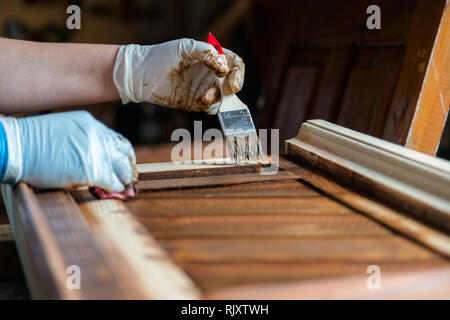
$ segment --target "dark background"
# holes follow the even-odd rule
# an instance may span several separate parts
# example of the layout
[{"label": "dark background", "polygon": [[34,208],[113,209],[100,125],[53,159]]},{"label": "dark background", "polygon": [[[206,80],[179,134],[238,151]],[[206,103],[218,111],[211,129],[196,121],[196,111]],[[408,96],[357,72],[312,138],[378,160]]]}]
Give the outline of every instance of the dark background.
[{"label": "dark background", "polygon": [[[338,1],[280,0],[60,0],[0,0],[0,24],[2,37],[42,41],[126,44],[130,43],[154,44],[177,38],[187,37],[204,40],[208,32],[212,31],[223,45],[239,54],[246,64],[246,77],[244,87],[239,96],[249,107],[258,128],[282,128],[281,141],[294,135],[300,123],[310,117],[316,118],[316,113],[302,110],[315,104],[316,93],[309,93],[307,79],[310,65],[320,65],[324,44],[335,49],[346,45],[347,37],[352,51],[349,64],[353,69],[368,67],[358,65],[360,57],[366,55],[371,49],[371,44],[360,44],[369,41],[389,41],[384,53],[386,57],[398,55],[398,61],[392,58],[395,63],[401,61],[402,49],[416,5],[417,0]],[[118,102],[85,107],[95,116],[109,126],[122,133],[136,145],[165,143],[170,141],[171,132],[178,127],[192,129],[194,120],[203,120],[203,128],[220,127],[216,117],[164,108],[147,103],[122,105]],[[364,9],[370,4],[378,4],[382,9],[382,31],[368,31],[365,27],[366,14]],[[343,110],[350,114],[358,114],[357,106],[364,103],[374,110],[385,108],[382,100],[363,92],[358,102],[350,95],[350,110]],[[81,6],[81,30],[67,30],[66,25],[66,9],[71,3]],[[300,70],[304,77],[289,78],[289,72],[284,73],[285,80],[276,79],[278,70],[283,70],[286,59],[298,60],[298,65],[308,67]],[[339,115],[337,110],[324,119],[377,136],[382,136],[375,131],[359,129],[354,120]],[[447,127],[438,155],[450,159],[450,131]],[[288,33],[294,33],[294,38],[299,40],[290,47],[285,60],[279,58]],[[294,88],[300,99],[280,91],[282,87],[289,91],[289,81],[304,82],[300,87]],[[396,77],[401,63],[397,63],[379,83]],[[297,109],[301,115],[288,127],[287,119],[296,117]],[[342,83],[350,83],[352,75],[349,71]],[[283,94],[287,95],[288,107],[283,106]],[[378,63],[374,54],[370,63]],[[342,106],[347,96],[342,96]],[[371,114],[362,116],[374,118]]]}]

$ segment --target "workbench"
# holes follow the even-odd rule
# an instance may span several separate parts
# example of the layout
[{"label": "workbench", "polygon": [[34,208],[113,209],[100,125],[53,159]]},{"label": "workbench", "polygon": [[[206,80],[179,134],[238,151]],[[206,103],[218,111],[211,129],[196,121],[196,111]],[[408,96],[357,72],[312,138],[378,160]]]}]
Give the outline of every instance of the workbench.
[{"label": "workbench", "polygon": [[[154,148],[136,148],[138,161],[139,177],[137,197],[128,201],[95,199],[87,189],[72,191],[34,189],[23,183],[13,186],[3,186],[2,191],[24,271],[33,298],[68,299],[155,299],[241,298],[246,299],[273,298],[296,299],[309,298],[450,298],[450,239],[448,227],[450,189],[437,190],[438,183],[448,184],[450,173],[442,160],[419,156],[413,151],[324,122],[313,121],[304,124],[297,137],[287,142],[287,154],[278,160],[278,173],[271,175],[261,174],[262,166],[222,166],[170,164],[153,163],[170,159],[171,145]],[[415,188],[407,192],[415,197],[413,201],[391,182],[384,188],[381,177],[397,163],[403,167],[411,165],[411,176],[395,176],[400,169],[393,170],[391,177],[399,186],[402,181]],[[381,270],[382,290],[371,290],[366,284],[374,267]],[[325,136],[338,145],[338,149],[319,139]],[[80,277],[79,290],[73,277],[78,269]],[[416,177],[422,181],[420,187],[414,184]],[[427,170],[419,166],[429,160]],[[433,173],[445,180],[431,179]],[[389,158],[388,164],[382,163],[384,156]],[[435,180],[428,186],[427,179]]]}]

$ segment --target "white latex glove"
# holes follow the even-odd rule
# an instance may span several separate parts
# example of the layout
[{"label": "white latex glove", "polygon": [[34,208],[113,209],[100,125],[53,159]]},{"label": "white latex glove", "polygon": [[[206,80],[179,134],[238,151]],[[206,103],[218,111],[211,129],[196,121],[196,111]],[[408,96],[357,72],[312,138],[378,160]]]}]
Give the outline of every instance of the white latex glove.
[{"label": "white latex glove", "polygon": [[35,187],[42,188],[71,188],[83,185],[92,186],[97,186],[109,192],[124,190],[124,185],[132,183],[132,168],[135,164],[135,157],[133,149],[129,141],[97,120],[89,113],[85,111],[76,111],[36,116],[18,119],[10,117],[0,118],[6,134],[8,147],[8,161],[5,174],[1,182],[12,183],[24,181]]},{"label": "white latex glove", "polygon": [[130,102],[149,102],[164,106],[181,109],[188,111],[204,111],[210,114],[216,114],[219,106],[216,102],[220,101],[220,91],[217,86],[215,75],[222,77],[228,75],[227,80],[233,93],[240,91],[243,85],[245,70],[245,66],[241,58],[229,50],[224,49],[225,55],[219,55],[217,51],[212,45],[191,39],[181,39],[150,46],[125,45],[120,48],[116,59],[114,71],[114,80],[123,104]]}]

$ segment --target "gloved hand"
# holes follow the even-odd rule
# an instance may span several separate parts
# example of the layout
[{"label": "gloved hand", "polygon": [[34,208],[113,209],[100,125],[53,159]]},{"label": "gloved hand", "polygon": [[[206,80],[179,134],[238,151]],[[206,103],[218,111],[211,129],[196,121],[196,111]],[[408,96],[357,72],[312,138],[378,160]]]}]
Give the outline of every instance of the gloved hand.
[{"label": "gloved hand", "polygon": [[149,102],[164,106],[191,111],[204,111],[210,114],[216,114],[219,106],[216,102],[220,101],[220,91],[217,86],[214,74],[221,77],[227,75],[227,80],[233,93],[240,91],[243,85],[245,70],[245,66],[241,58],[229,50],[224,49],[225,55],[219,55],[217,51],[212,45],[191,39],[181,39],[150,46],[125,45],[120,48],[116,58],[114,70],[114,80],[123,104],[130,102]]},{"label": "gloved hand", "polygon": [[4,129],[7,138],[8,160],[5,172],[1,182],[12,183],[24,181],[35,187],[44,188],[70,188],[83,185],[100,187],[109,192],[119,192],[124,190],[124,185],[132,183],[132,169],[135,165],[135,157],[133,149],[129,141],[116,132],[108,128],[85,111],[75,111],[16,119],[11,117],[1,117],[0,122]]}]

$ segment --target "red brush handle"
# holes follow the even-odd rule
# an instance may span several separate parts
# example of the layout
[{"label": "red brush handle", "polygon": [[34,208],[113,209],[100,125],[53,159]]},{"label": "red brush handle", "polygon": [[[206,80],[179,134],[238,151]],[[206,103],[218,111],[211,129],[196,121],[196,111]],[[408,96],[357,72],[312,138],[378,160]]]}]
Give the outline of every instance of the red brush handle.
[{"label": "red brush handle", "polygon": [[207,41],[206,42],[211,45],[217,50],[219,54],[224,54],[222,47],[215,37],[214,37],[212,33],[210,32],[207,37]]}]

